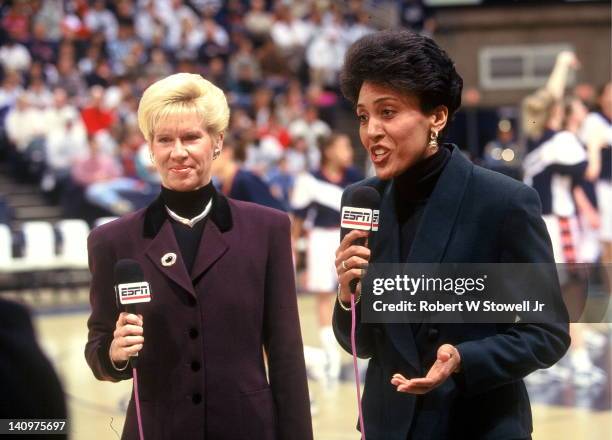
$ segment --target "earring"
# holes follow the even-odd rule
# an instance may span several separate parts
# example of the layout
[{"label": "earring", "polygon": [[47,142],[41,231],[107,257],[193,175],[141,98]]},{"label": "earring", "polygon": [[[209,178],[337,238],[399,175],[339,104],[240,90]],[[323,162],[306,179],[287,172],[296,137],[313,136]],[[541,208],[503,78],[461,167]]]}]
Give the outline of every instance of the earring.
[{"label": "earring", "polygon": [[213,156],[213,160],[217,159],[219,157],[221,150],[218,148],[217,147],[214,151]]},{"label": "earring", "polygon": [[435,151],[439,148],[438,145],[438,133],[432,130],[430,133],[430,137],[429,141],[428,146],[431,150]]},{"label": "earring", "polygon": [[155,163],[154,157],[152,152],[149,152],[149,154],[150,160],[152,164],[156,164]]}]

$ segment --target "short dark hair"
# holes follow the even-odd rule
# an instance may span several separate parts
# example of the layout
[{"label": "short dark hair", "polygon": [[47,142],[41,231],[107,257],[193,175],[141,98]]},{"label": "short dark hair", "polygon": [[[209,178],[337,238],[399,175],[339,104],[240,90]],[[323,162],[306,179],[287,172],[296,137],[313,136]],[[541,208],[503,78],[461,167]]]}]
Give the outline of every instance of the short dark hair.
[{"label": "short dark hair", "polygon": [[401,93],[413,95],[418,98],[421,111],[427,114],[440,105],[447,106],[449,114],[448,121],[460,106],[463,81],[449,56],[432,39],[408,30],[385,30],[364,36],[358,40],[348,49],[340,76],[341,91],[352,104],[356,104],[362,84],[366,81],[390,87]]}]

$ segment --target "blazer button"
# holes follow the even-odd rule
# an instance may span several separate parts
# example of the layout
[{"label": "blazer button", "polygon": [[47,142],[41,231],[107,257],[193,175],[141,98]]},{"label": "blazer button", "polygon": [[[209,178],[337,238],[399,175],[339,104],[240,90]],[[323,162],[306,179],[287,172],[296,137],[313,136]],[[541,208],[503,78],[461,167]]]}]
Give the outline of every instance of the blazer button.
[{"label": "blazer button", "polygon": [[430,328],[428,331],[428,338],[431,340],[435,340],[438,338],[439,334],[439,329],[435,328]]},{"label": "blazer button", "polygon": [[201,403],[202,399],[202,395],[199,393],[194,393],[191,397],[193,404],[197,405],[197,404]]},{"label": "blazer button", "polygon": [[199,333],[197,329],[195,328],[191,328],[189,331],[189,337],[192,339],[196,339],[198,337]]},{"label": "blazer button", "polygon": [[197,361],[193,361],[191,364],[191,369],[195,372],[199,371],[201,368],[201,364]]}]

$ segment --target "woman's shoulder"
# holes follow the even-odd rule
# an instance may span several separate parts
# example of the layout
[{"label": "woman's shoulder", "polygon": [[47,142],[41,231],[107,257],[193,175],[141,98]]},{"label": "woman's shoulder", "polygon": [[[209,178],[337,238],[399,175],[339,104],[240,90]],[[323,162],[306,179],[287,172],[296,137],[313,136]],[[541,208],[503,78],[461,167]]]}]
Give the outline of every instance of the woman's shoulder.
[{"label": "woman's shoulder", "polygon": [[525,201],[532,201],[535,197],[539,202],[539,197],[533,188],[518,180],[498,172],[474,165],[470,187],[472,196],[496,206],[509,207],[512,205],[520,204]]},{"label": "woman's shoulder", "polygon": [[136,233],[142,234],[142,229],[146,208],[143,208],[110,221],[95,227],[91,231],[89,235],[89,240],[91,244],[120,241],[124,240]]},{"label": "woman's shoulder", "polygon": [[289,218],[286,212],[273,208],[250,202],[227,198],[228,203],[232,212],[232,216],[233,220],[240,221],[242,220],[257,224],[263,225],[281,225],[284,223],[289,223]]}]

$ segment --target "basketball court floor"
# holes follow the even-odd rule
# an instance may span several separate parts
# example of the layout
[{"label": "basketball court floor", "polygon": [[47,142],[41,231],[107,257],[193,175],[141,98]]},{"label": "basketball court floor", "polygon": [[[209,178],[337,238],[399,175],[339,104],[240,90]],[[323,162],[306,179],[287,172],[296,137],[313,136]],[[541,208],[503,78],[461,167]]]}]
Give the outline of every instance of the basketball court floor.
[{"label": "basketball court floor", "polygon": [[[116,383],[96,381],[84,359],[83,351],[87,335],[86,321],[88,316],[87,292],[81,291],[76,293],[64,292],[58,303],[57,295],[49,304],[36,307],[34,314],[34,322],[41,346],[53,363],[63,383],[71,419],[71,440],[112,440],[120,438],[125,412],[131,391],[131,381]],[[602,325],[594,330],[604,339],[592,356],[597,368],[604,375],[591,383],[584,383],[579,387],[575,386],[573,378],[563,374],[563,368],[554,374],[547,373],[536,375],[527,382],[534,412],[534,440],[562,439],[575,440],[612,440],[611,369],[610,326]],[[333,388],[325,387],[318,382],[310,381],[310,388],[313,401],[313,423],[316,440],[346,440],[359,438],[355,425],[357,415],[355,399],[355,386],[351,379],[346,379]],[[299,302],[302,329],[305,345],[319,346],[316,321],[314,296],[300,295]],[[344,355],[346,377],[350,376],[352,363],[350,356]]]}]

